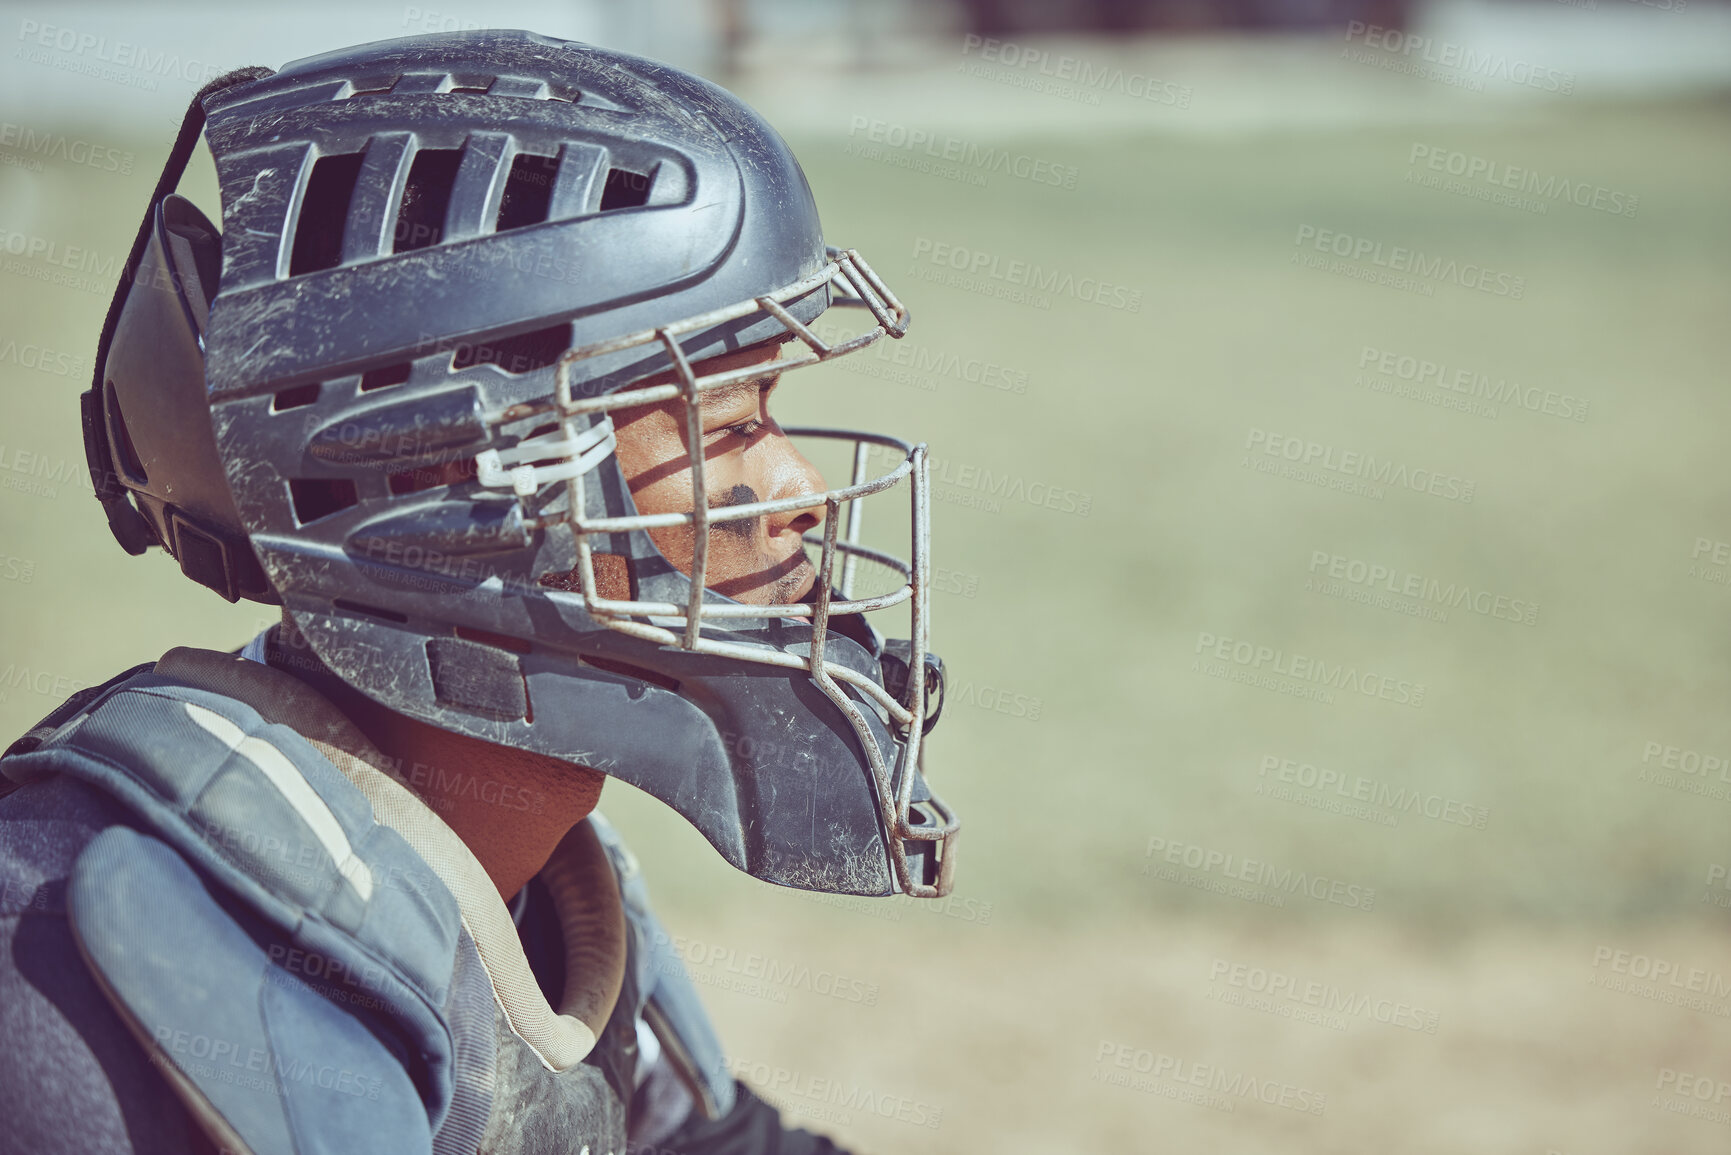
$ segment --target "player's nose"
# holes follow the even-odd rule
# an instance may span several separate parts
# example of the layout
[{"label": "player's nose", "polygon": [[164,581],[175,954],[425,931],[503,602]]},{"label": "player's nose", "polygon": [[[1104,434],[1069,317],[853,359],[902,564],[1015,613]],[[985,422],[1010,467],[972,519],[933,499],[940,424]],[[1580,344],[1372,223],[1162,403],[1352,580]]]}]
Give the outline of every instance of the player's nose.
[{"label": "player's nose", "polygon": [[[820,471],[798,449],[786,435],[777,430],[772,436],[772,453],[765,456],[770,473],[766,490],[769,500],[824,493],[828,487]],[[797,537],[821,528],[825,520],[825,507],[819,505],[815,507],[770,514],[766,520],[769,535],[772,539],[790,533]]]}]

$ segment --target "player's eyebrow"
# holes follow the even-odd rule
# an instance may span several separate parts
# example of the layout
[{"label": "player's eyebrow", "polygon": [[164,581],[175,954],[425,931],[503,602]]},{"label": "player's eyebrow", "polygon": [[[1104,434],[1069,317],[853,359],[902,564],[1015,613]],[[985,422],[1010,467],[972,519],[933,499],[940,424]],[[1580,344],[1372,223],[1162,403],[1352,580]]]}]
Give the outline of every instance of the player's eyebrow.
[{"label": "player's eyebrow", "polygon": [[[735,403],[746,395],[755,400],[756,396],[767,390],[774,388],[779,381],[779,371],[773,368],[781,356],[780,347],[794,336],[790,331],[772,343],[766,342],[757,347],[762,348],[774,348],[775,355],[753,364],[751,368],[761,367],[773,376],[737,381],[712,390],[702,391],[700,404],[705,406],[720,407]],[[738,365],[736,369],[747,368]]]},{"label": "player's eyebrow", "polygon": [[704,391],[701,395],[700,406],[719,408],[734,404],[746,397],[754,399],[766,390],[774,387],[777,382],[777,378],[770,378],[736,382],[711,390]]}]

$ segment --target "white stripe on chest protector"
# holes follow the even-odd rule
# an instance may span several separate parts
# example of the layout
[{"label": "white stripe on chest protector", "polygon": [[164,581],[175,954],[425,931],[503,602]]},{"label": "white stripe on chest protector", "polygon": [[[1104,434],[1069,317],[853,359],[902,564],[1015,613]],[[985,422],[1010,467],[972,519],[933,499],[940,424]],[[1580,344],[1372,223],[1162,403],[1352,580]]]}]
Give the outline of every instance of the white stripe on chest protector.
[{"label": "white stripe on chest protector", "polygon": [[230,720],[209,709],[190,702],[182,702],[189,717],[234,752],[244,756],[264,774],[308,825],[337,866],[339,874],[350,882],[363,902],[369,901],[375,881],[367,864],[356,856],[335,815],[287,757],[267,740],[246,734]]}]

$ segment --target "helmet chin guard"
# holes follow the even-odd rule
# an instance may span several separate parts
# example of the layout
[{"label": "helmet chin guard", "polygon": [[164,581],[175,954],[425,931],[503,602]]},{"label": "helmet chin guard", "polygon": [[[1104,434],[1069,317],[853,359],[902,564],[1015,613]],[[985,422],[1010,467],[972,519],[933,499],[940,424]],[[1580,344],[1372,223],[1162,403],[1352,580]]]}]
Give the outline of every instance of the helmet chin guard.
[{"label": "helmet chin guard", "polygon": [[[941,707],[943,666],[929,651],[930,488],[925,446],[865,432],[789,428],[787,435],[853,445],[850,483],[821,492],[712,508],[704,477],[699,400],[705,392],[831,360],[907,332],[909,312],[856,251],[826,248],[808,185],[785,143],[750,109],[708,82],[645,60],[530,34],[489,30],[408,38],[326,54],[201,96],[224,202],[220,275],[122,283],[114,338],[101,358],[91,465],[140,504],[177,558],[198,541],[157,494],[216,493],[193,513],[223,562],[182,568],[227,596],[280,602],[312,652],[297,662],[401,713],[448,731],[590,767],[649,791],[687,818],[733,866],[772,883],[841,894],[943,896],[951,888],[958,821],[922,776],[923,742]],[[711,528],[804,509],[825,512],[811,600],[747,605],[709,590]],[[613,449],[616,413],[674,400],[686,419],[692,512],[640,513]],[[144,260],[178,270],[176,230],[219,244],[195,208],[161,191]],[[862,541],[863,503],[892,501],[907,494],[911,536],[905,560]],[[800,343],[795,356],[699,376],[692,363],[781,339]],[[853,337],[826,343],[810,326],[832,304],[867,310],[871,322]],[[693,533],[689,574],[660,553],[648,531],[680,525]],[[865,615],[907,606],[907,639],[883,641]],[[474,477],[421,487],[426,469],[471,462]],[[862,568],[893,575],[895,589],[855,597]],[[882,475],[867,476],[871,446],[900,458]],[[177,361],[161,358],[167,324]]]}]

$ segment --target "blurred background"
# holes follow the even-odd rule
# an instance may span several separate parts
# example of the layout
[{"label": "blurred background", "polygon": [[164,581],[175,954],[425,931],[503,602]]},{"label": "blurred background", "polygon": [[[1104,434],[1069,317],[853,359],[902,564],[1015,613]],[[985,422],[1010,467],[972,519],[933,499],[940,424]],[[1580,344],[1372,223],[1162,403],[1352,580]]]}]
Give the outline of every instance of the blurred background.
[{"label": "blurred background", "polygon": [[[209,75],[373,39],[482,26],[523,27],[664,59],[732,87],[781,129],[806,167],[833,242],[858,247],[915,312],[906,343],[791,377],[777,396],[781,420],[875,428],[929,441],[935,458],[936,641],[953,681],[927,764],[965,823],[956,895],[941,903],[833,899],[778,890],[731,871],[681,819],[627,787],[609,786],[602,806],[629,835],[739,1073],[789,1113],[861,1151],[1705,1152],[1731,1149],[1731,650],[1731,479],[1725,465],[1731,418],[1731,7],[1697,0],[1495,3],[1308,0],[905,3],[669,0],[409,5],[313,0],[293,4],[5,5],[0,28],[0,417],[0,731],[18,734],[69,693],[181,643],[233,649],[272,619],[186,582],[163,554],[128,559],[109,537],[84,475],[76,405],[114,279],[189,96]],[[215,215],[214,178],[202,154],[182,187]]]}]

